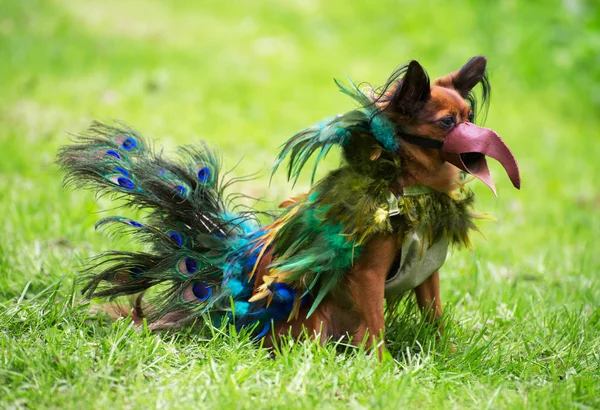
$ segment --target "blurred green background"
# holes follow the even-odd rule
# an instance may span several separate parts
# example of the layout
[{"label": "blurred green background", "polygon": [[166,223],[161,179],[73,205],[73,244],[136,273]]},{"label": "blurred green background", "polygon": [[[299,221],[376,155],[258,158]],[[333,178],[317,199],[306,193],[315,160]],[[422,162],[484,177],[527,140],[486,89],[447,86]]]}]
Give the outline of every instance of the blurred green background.
[{"label": "blurred green background", "polygon": [[[499,337],[487,353],[514,368],[518,378],[548,406],[579,403],[583,406],[596,406],[599,337],[600,205],[600,8],[596,0],[534,1],[317,1],[200,1],[118,0],[1,0],[0,9],[0,300],[4,323],[0,377],[7,402],[18,405],[45,404],[45,392],[55,391],[57,380],[71,380],[74,374],[31,369],[35,358],[43,361],[46,348],[33,342],[39,338],[62,347],[72,338],[94,336],[57,336],[51,342],[43,336],[53,325],[39,322],[35,328],[20,308],[30,300],[31,312],[38,312],[35,295],[64,276],[57,299],[70,297],[74,274],[85,258],[116,245],[92,230],[97,211],[112,208],[106,198],[97,202],[90,193],[62,190],[61,176],[53,162],[57,148],[69,142],[69,134],[83,131],[92,120],[122,119],[170,151],[174,146],[204,139],[219,146],[229,166],[244,158],[235,174],[262,172],[262,177],[239,188],[245,192],[265,199],[268,208],[293,192],[280,177],[269,186],[266,174],[280,144],[295,132],[323,118],[353,108],[353,103],[337,91],[332,79],[347,77],[379,86],[400,63],[418,59],[433,78],[455,70],[474,55],[487,55],[492,87],[492,102],[486,125],[502,135],[519,161],[523,180],[521,192],[513,189],[499,166],[492,164],[499,195],[497,199],[481,184],[475,183],[479,210],[490,212],[498,221],[479,224],[487,239],[475,237],[475,250],[455,252],[442,271],[442,294],[466,334],[486,326],[488,334]],[[481,368],[471,381],[485,387],[464,394],[466,404],[477,407],[492,397],[509,407],[521,401],[520,385],[504,373],[499,363],[492,382]],[[89,384],[60,393],[53,406],[73,406],[67,397],[85,397]],[[308,392],[300,399],[292,395],[286,401],[313,406],[322,395]],[[351,384],[335,398],[348,399],[361,390]],[[572,369],[583,385],[557,378]],[[560,345],[569,347],[568,358],[551,353]],[[469,344],[456,330],[458,350]],[[266,393],[258,396],[263,404],[276,402]],[[291,379],[301,364],[288,364],[289,375]],[[560,392],[556,403],[546,392],[555,388]],[[41,382],[34,388],[27,384],[39,374]],[[528,371],[535,359],[543,370]],[[306,178],[294,192],[308,188]],[[330,168],[338,164],[334,155],[327,163]],[[69,321],[70,310],[58,316]],[[570,326],[575,332],[560,336]],[[286,403],[285,392],[276,397]]]}]

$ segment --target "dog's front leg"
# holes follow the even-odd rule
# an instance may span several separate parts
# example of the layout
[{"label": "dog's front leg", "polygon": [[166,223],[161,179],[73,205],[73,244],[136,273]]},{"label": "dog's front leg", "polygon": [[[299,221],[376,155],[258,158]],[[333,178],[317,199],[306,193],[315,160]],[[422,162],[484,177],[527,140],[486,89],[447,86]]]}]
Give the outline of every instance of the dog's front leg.
[{"label": "dog's front leg", "polygon": [[384,293],[386,277],[393,263],[397,250],[395,237],[382,235],[373,238],[367,243],[350,274],[348,288],[354,309],[359,315],[359,322],[355,332],[351,335],[353,343],[361,343],[367,334],[369,335],[366,344],[368,348],[375,343],[380,343],[378,350],[380,360],[385,348],[383,343],[385,330],[384,313]]},{"label": "dog's front leg", "polygon": [[426,316],[429,323],[438,326],[438,335],[441,335],[443,328],[443,324],[439,319],[443,312],[440,296],[439,271],[436,271],[421,284],[414,289],[418,305],[420,309]]}]

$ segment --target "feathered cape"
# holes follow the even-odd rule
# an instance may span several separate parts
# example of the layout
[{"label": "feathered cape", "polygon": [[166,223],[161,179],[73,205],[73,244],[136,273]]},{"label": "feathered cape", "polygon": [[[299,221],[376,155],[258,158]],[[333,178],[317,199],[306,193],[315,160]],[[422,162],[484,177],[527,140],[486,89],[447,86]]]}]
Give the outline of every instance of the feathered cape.
[{"label": "feathered cape", "polygon": [[475,227],[472,214],[473,192],[463,186],[450,195],[422,186],[413,186],[394,192],[402,172],[393,123],[353,84],[345,86],[337,82],[342,92],[351,96],[363,106],[358,109],[341,115],[298,133],[285,144],[276,161],[275,170],[289,155],[288,179],[296,180],[308,159],[316,151],[320,151],[314,166],[335,145],[341,146],[344,153],[344,164],[313,186],[309,194],[300,198],[276,221],[266,228],[256,242],[265,249],[272,246],[273,256],[265,282],[251,301],[272,297],[272,286],[277,283],[287,284],[297,291],[297,299],[290,317],[297,315],[301,298],[309,296],[313,299],[308,315],[312,314],[324,297],[332,291],[350,270],[360,255],[365,243],[375,234],[397,234],[399,247],[405,234],[418,231],[431,243],[444,235],[450,243],[469,245],[468,232]]}]

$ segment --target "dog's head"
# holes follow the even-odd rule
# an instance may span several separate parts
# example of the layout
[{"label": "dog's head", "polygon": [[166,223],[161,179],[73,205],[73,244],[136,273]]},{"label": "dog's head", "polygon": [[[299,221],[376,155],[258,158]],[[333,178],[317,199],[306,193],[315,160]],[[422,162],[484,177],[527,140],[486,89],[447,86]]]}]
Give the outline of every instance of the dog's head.
[{"label": "dog's head", "polygon": [[425,169],[432,171],[440,168],[443,163],[447,162],[480,179],[495,192],[495,187],[490,175],[486,160],[486,155],[496,159],[501,163],[515,187],[520,188],[520,177],[517,163],[513,155],[501,138],[491,129],[483,128],[474,124],[477,107],[477,102],[473,90],[478,84],[482,85],[482,104],[485,112],[489,99],[490,89],[486,74],[486,59],[480,56],[470,59],[460,70],[448,74],[434,81],[432,85],[426,72],[417,61],[412,61],[392,75],[376,99],[376,103],[398,126],[397,139],[402,153]]}]

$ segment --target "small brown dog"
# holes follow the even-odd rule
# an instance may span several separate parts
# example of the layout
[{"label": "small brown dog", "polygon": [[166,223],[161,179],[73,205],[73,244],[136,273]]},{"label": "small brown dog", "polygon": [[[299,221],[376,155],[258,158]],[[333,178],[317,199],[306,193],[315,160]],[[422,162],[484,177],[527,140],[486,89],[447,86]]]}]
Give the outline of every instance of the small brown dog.
[{"label": "small brown dog", "polygon": [[[484,153],[493,156],[503,164],[516,187],[520,184],[517,165],[509,150],[491,130],[478,129],[476,144],[466,141],[454,153],[453,159],[441,146],[449,135],[468,123],[471,128],[476,107],[472,92],[475,85],[482,84],[484,104],[489,96],[490,90],[486,75],[486,58],[475,57],[459,70],[437,79],[432,86],[422,67],[415,60],[409,64],[403,77],[390,81],[380,95],[372,94],[373,103],[393,121],[397,128],[396,138],[400,146],[398,150],[400,169],[396,181],[391,181],[390,188],[396,196],[413,187],[426,187],[449,196],[463,185],[462,170],[479,178],[495,190],[485,162]],[[305,327],[322,340],[347,334],[355,344],[365,340],[368,346],[385,337],[384,299],[395,299],[408,290],[414,290],[418,305],[431,323],[440,326],[439,318],[443,312],[440,294],[439,270],[445,259],[449,241],[442,234],[430,242],[417,232],[399,230],[373,235],[366,243],[360,256],[350,270],[345,281],[334,291],[326,296],[312,315],[307,317],[310,306],[302,308],[294,320],[277,324],[274,332],[266,337],[267,346],[275,343],[273,337],[290,333],[297,338]],[[255,293],[260,292],[263,276],[270,276],[271,254],[266,254],[260,264],[255,283]],[[453,141],[459,139],[469,140],[470,135],[452,136]],[[282,203],[288,207],[295,201]]]}]

